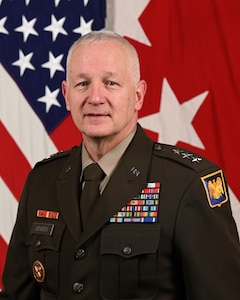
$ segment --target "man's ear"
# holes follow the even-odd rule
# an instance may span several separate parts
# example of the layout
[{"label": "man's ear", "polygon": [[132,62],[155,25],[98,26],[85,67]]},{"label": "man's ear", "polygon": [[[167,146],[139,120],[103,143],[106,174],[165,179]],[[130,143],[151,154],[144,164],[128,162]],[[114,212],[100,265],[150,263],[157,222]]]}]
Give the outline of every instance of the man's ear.
[{"label": "man's ear", "polygon": [[67,81],[63,80],[65,81],[62,81],[62,93],[64,97],[65,101],[65,104],[67,111],[70,111],[70,104],[68,100],[68,88]]},{"label": "man's ear", "polygon": [[136,100],[135,107],[138,112],[142,107],[147,88],[147,84],[145,80],[140,80],[138,83],[136,91]]}]

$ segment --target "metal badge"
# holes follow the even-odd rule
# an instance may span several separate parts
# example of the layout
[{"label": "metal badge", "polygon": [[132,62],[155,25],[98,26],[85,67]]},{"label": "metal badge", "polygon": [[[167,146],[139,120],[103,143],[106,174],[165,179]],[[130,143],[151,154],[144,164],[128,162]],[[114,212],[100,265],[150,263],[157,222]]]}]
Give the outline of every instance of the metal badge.
[{"label": "metal badge", "polygon": [[38,260],[36,260],[33,264],[32,269],[33,275],[36,281],[40,283],[44,282],[45,276],[45,270],[43,264]]}]

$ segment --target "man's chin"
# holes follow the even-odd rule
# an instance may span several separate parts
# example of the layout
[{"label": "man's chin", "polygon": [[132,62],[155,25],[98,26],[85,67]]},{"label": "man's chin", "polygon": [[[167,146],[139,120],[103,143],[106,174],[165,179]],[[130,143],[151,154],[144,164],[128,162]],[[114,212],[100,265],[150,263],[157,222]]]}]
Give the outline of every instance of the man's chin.
[{"label": "man's chin", "polygon": [[83,131],[82,134],[91,138],[96,138],[100,139],[101,138],[105,138],[111,135],[111,130],[110,132],[109,128],[106,128],[102,126],[94,126],[94,128],[91,127],[91,129],[89,128]]}]

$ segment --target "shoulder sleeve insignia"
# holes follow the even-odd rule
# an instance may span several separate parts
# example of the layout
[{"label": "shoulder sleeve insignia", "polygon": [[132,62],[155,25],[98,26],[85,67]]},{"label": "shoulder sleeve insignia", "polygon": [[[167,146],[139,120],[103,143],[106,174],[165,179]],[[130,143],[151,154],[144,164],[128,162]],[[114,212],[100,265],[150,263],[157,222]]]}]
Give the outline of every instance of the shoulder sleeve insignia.
[{"label": "shoulder sleeve insignia", "polygon": [[224,179],[222,170],[219,170],[215,172],[202,177],[201,178],[202,182],[204,186],[209,204],[211,208],[213,208],[217,206],[219,207],[223,204],[228,201],[228,195],[226,191],[226,187]]}]

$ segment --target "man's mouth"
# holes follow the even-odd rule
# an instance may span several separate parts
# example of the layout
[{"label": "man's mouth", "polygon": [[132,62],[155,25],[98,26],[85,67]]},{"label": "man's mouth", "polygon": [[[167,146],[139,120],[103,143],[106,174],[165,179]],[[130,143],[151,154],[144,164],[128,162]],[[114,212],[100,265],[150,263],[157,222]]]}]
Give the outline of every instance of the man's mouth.
[{"label": "man's mouth", "polygon": [[105,114],[95,113],[88,113],[83,116],[85,117],[95,119],[105,118],[111,116],[109,114]]},{"label": "man's mouth", "polygon": [[88,117],[106,117],[110,115],[108,114],[94,113],[88,113],[83,116]]}]

